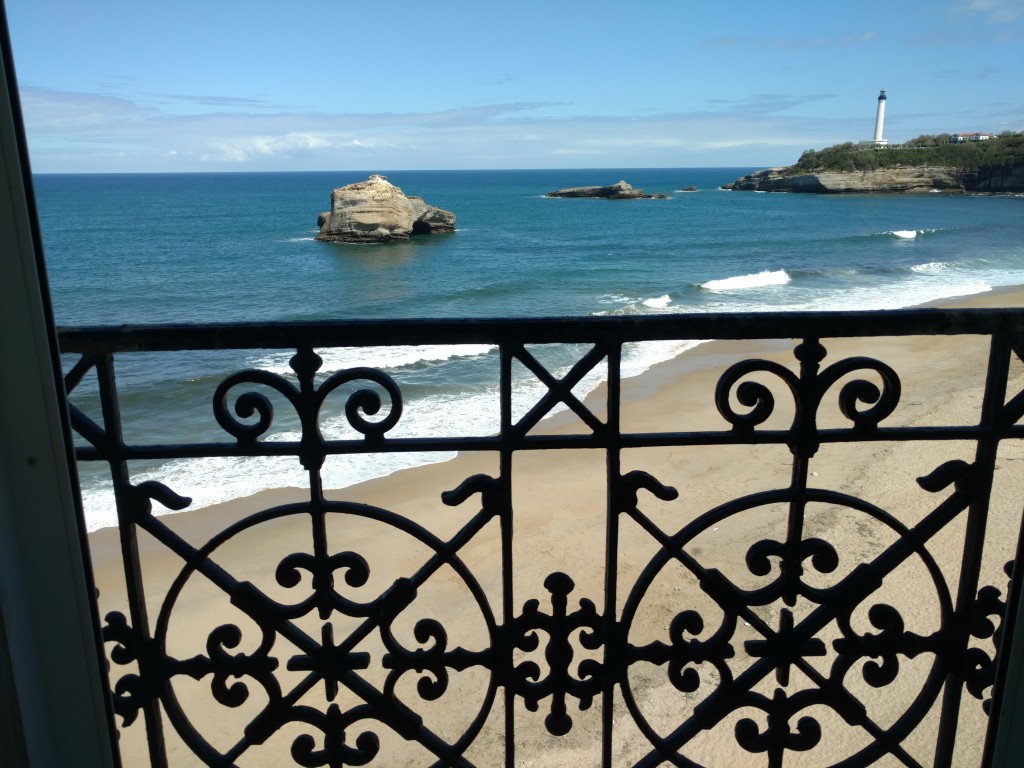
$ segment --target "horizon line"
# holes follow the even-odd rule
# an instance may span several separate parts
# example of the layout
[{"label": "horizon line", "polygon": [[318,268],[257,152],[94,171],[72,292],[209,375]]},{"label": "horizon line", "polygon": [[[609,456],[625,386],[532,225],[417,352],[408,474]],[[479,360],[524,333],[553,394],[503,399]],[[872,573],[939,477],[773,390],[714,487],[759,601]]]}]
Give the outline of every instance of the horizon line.
[{"label": "horizon line", "polygon": [[449,168],[423,169],[379,169],[375,170],[361,169],[287,170],[209,170],[173,171],[32,171],[32,176],[57,175],[213,175],[217,174],[302,173],[366,173],[370,174],[407,173],[463,173],[561,171],[571,172],[588,171],[639,170],[738,170],[750,168],[769,168],[774,166],[760,165],[756,166],[738,165],[736,166],[618,166],[575,168],[560,167],[459,169]]}]

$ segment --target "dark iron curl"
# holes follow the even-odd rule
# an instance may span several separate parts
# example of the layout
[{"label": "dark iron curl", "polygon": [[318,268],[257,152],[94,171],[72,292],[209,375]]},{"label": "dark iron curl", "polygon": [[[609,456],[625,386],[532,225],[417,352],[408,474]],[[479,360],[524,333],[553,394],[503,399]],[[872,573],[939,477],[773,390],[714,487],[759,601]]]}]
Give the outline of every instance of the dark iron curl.
[{"label": "dark iron curl", "polygon": [[[761,382],[740,380],[753,373],[770,373],[781,379],[796,397],[797,382],[793,373],[783,366],[775,362],[755,359],[742,361],[731,366],[721,377],[716,385],[715,402],[719,413],[738,431],[750,431],[767,420],[775,410],[775,398],[768,386]],[[746,413],[739,413],[732,406],[732,396],[734,391],[737,402],[749,409]]]},{"label": "dark iron curl", "polygon": [[374,416],[381,412],[384,404],[379,391],[362,387],[347,397],[344,409],[347,421],[352,428],[371,439],[380,439],[399,422],[403,409],[403,399],[400,389],[392,377],[378,370],[366,367],[359,367],[338,372],[326,380],[318,391],[321,403],[335,390],[349,383],[367,381],[376,385],[388,395],[388,410],[385,417],[376,421],[369,420],[365,416]]}]

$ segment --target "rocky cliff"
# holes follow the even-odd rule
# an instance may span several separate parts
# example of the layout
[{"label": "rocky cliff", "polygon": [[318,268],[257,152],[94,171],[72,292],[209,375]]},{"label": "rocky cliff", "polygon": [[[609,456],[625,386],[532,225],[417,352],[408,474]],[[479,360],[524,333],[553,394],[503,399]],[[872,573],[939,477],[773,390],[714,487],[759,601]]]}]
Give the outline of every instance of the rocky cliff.
[{"label": "rocky cliff", "polygon": [[973,192],[1014,193],[1024,193],[1024,162],[1012,165],[988,166],[976,169],[975,173],[970,180],[968,190]]},{"label": "rocky cliff", "polygon": [[822,193],[922,193],[934,190],[946,192],[962,192],[1015,193],[1024,192],[1024,164],[974,168],[941,167],[902,167],[863,171],[802,173],[793,167],[771,168],[755,172],[723,186],[724,189],[741,190]]},{"label": "rocky cliff", "polygon": [[334,189],[331,196],[331,210],[320,214],[317,221],[320,231],[315,239],[328,242],[376,243],[407,239],[412,235],[455,231],[455,213],[428,205],[419,197],[407,195],[381,175],[372,175],[366,180]]}]

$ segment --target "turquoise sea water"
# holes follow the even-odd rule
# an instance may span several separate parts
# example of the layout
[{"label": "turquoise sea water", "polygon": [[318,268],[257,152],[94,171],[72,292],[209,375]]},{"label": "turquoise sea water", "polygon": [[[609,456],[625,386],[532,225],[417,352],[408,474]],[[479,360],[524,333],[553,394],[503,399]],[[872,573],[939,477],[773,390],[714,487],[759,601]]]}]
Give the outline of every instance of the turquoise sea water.
[{"label": "turquoise sea water", "polygon": [[[1024,197],[912,196],[824,196],[727,192],[717,188],[752,168],[426,172],[382,172],[404,191],[457,214],[457,232],[382,246],[315,243],[317,213],[328,208],[331,188],[367,178],[366,172],[162,175],[40,175],[34,179],[55,313],[59,325],[422,317],[503,317],[818,309],[892,309],[1024,282]],[[210,417],[209,398],[221,377],[250,364],[286,372],[288,354],[127,357],[119,366],[129,438],[146,440],[227,439]],[[395,373],[410,399],[401,434],[428,432],[452,402],[458,402],[466,434],[484,434],[494,429],[493,352],[485,348],[431,349],[370,350],[367,362]],[[201,505],[270,487],[302,483],[302,472],[286,460],[274,463],[219,459],[133,467],[136,480],[160,478]],[[612,183],[621,179],[670,199],[623,201],[552,199],[543,194],[562,187]],[[355,458],[325,468],[327,485],[338,487],[434,457],[397,456],[369,461]],[[91,528],[113,523],[111,497],[98,472],[83,468],[83,489]],[[633,374],[682,350],[679,345],[651,345],[634,351],[628,367]],[[327,371],[356,364],[350,357],[325,355]],[[532,397],[524,379],[523,404]]]}]

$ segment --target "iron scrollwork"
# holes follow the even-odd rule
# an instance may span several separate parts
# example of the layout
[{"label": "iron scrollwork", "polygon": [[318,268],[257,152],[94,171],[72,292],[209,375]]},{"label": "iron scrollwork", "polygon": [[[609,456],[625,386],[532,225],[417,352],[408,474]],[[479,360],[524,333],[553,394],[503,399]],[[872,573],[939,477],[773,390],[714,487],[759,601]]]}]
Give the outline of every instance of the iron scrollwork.
[{"label": "iron scrollwork", "polygon": [[[971,647],[966,652],[968,671],[966,677],[966,689],[976,698],[981,700],[985,713],[991,715],[992,698],[985,695],[995,683],[996,671],[996,659],[1002,645],[1003,627],[1003,618],[1006,612],[1007,604],[999,588],[987,584],[978,591],[975,612],[975,618],[971,628],[971,637],[981,640],[990,640],[992,646],[991,653],[979,647]],[[1014,561],[1008,561],[1004,566],[1004,574],[1011,580]]]},{"label": "iron scrollwork", "polygon": [[603,644],[600,619],[593,601],[581,599],[578,609],[570,613],[568,609],[568,598],[576,584],[564,573],[556,572],[545,578],[544,587],[551,594],[552,613],[542,613],[538,599],[528,601],[513,625],[518,649],[528,652],[535,651],[540,645],[539,631],[548,637],[544,651],[549,673],[544,677],[540,666],[535,661],[524,661],[516,667],[516,680],[513,690],[522,697],[529,711],[537,711],[540,700],[551,697],[550,710],[545,719],[545,727],[552,735],[564,735],[571,730],[573,722],[566,705],[567,696],[577,699],[581,710],[589,709],[595,696],[601,689],[602,664],[594,659],[585,659],[578,664],[578,677],[574,676],[571,667],[574,656],[571,638],[580,629],[580,642],[585,649],[598,650]]},{"label": "iron scrollwork", "polygon": [[274,409],[270,398],[261,391],[247,391],[237,396],[232,409],[229,403],[231,390],[241,386],[258,385],[271,389],[284,397],[293,407],[300,420],[302,439],[301,460],[307,469],[319,468],[323,460],[323,438],[320,425],[320,413],[325,401],[332,392],[350,383],[363,382],[374,385],[387,394],[389,400],[387,414],[378,420],[367,419],[380,413],[384,403],[378,390],[364,387],[350,394],[343,406],[348,425],[364,436],[369,444],[379,444],[401,418],[403,407],[401,391],[392,377],[376,369],[360,367],[337,371],[316,387],[315,377],[322,364],[322,358],[310,349],[303,349],[291,358],[290,365],[297,377],[297,384],[280,374],[254,369],[239,372],[221,381],[213,395],[213,408],[216,421],[243,446],[251,446],[271,428],[274,418]]},{"label": "iron scrollwork", "polygon": [[[883,423],[901,401],[901,379],[890,365],[869,357],[851,357],[826,365],[826,348],[813,336],[794,347],[798,370],[770,360],[747,360],[731,366],[718,379],[714,400],[729,432],[621,434],[617,402],[610,395],[607,418],[572,394],[572,387],[601,361],[618,376],[622,339],[598,337],[561,379],[530,355],[521,328],[509,327],[491,340],[502,349],[502,366],[518,359],[548,390],[517,424],[503,413],[502,434],[469,441],[471,450],[496,453],[501,472],[471,476],[440,500],[454,508],[479,493],[480,503],[445,541],[420,523],[378,507],[324,499],[318,473],[328,455],[396,449],[392,431],[403,414],[403,395],[394,377],[363,366],[321,375],[322,360],[308,339],[295,346],[290,375],[245,369],[223,379],[213,393],[213,417],[232,438],[238,455],[259,455],[275,421],[274,402],[282,398],[295,410],[302,438],[276,451],[296,458],[310,473],[309,499],[253,513],[194,545],[152,513],[153,502],[184,510],[191,502],[160,482],[134,484],[114,475],[123,528],[144,531],[183,563],[157,609],[155,623],[109,611],[102,632],[112,665],[129,668],[112,684],[113,709],[126,729],[158,708],[197,757],[210,766],[243,764],[251,752],[286,730],[291,760],[308,768],[355,766],[386,759],[385,736],[415,744],[434,765],[472,765],[471,750],[504,696],[505,706],[542,710],[547,734],[563,737],[577,727],[572,708],[587,711],[600,701],[606,729],[618,695],[642,736],[643,754],[628,756],[633,765],[699,765],[687,752],[701,734],[725,729],[738,749],[782,767],[788,755],[836,746],[822,713],[866,734],[866,744],[828,758],[847,766],[865,766],[887,755],[907,765],[917,764],[903,743],[931,711],[944,724],[955,706],[939,700],[944,686],[966,691],[990,707],[1007,601],[996,587],[966,583],[965,598],[953,595],[929,546],[952,521],[983,516],[992,464],[985,464],[987,445],[1024,434],[1016,423],[1023,400],[990,390],[989,421],[976,431],[947,429],[942,438],[974,440],[979,447],[975,461],[950,460],[917,481],[937,504],[913,524],[844,491],[810,487],[810,462],[824,441],[893,440]],[[656,545],[636,577],[602,608],[584,597],[571,604],[576,587],[569,573],[551,572],[543,582],[548,597],[512,600],[511,539],[516,521],[512,490],[513,452],[546,446],[532,429],[557,403],[564,403],[591,429],[586,442],[562,437],[555,448],[584,446],[607,452],[608,566],[614,569],[618,526],[629,521]],[[759,442],[787,443],[793,455],[790,486],[756,492],[703,510],[646,471],[617,472],[626,448]],[[412,540],[426,552],[413,571],[381,580],[380,564],[354,544],[326,546],[328,521],[371,521],[388,534]],[[230,572],[220,554],[259,527],[287,519],[308,523],[311,541],[275,555],[261,581]],[[854,564],[827,531],[810,536],[803,515],[813,504],[834,509],[884,531],[891,541],[868,561]],[[760,534],[733,563],[708,565],[696,543],[718,525],[768,511],[783,518],[786,535]],[[176,612],[196,582],[210,588],[236,618],[216,617],[180,656],[172,652]],[[480,620],[480,636],[467,642],[456,625],[421,604],[425,586],[444,568]],[[500,612],[461,555],[462,548],[495,520],[502,540]],[[880,598],[880,587],[910,561],[927,575],[917,597],[934,607],[934,623],[911,622],[898,602]],[[216,705],[249,718],[229,741],[211,739],[180,691],[197,683]],[[477,674],[480,703],[461,701],[468,713],[457,734],[433,731],[425,707],[459,698],[459,674]],[[636,680],[639,665],[646,665],[679,706],[677,722],[659,727]],[[84,453],[116,463],[129,448],[77,411],[73,422],[89,443]],[[922,669],[905,710],[886,723],[873,716],[873,704],[909,674],[912,660]],[[635,634],[640,614],[651,607],[658,579],[673,579],[664,631],[640,641]],[[324,404],[334,391],[354,389],[344,402],[345,421],[361,438],[327,441],[321,431]],[[777,408],[769,378],[792,396],[794,418],[783,431],[762,430]],[[819,410],[828,393],[845,380],[835,398],[848,429],[819,430]],[[663,502],[666,530],[642,509],[641,491]],[[132,546],[125,547],[128,578],[144,597]],[[503,377],[502,404],[511,401],[510,376]],[[203,455],[203,445],[191,445],[181,455]],[[601,761],[612,764],[608,736]],[[1020,340],[1006,348],[1020,357]]]},{"label": "iron scrollwork", "polygon": [[[838,394],[839,411],[852,423],[855,432],[862,434],[870,433],[897,408],[901,393],[900,378],[889,365],[869,357],[851,357],[833,363],[822,371],[817,370],[825,355],[825,348],[815,339],[809,339],[796,347],[795,354],[800,364],[800,373],[795,373],[778,362],[767,360],[745,360],[731,366],[719,379],[715,393],[715,403],[720,414],[741,434],[750,434],[775,412],[775,399],[770,388],[760,381],[743,379],[755,373],[768,374],[783,383],[793,397],[794,415],[789,429],[791,449],[795,449],[798,444],[806,446],[808,456],[816,453],[818,442],[816,437],[818,409],[827,392],[840,380],[852,374],[873,371],[881,378],[882,387],[867,379],[857,378],[844,384]],[[732,405],[733,398],[749,410],[740,413]]]},{"label": "iron scrollwork", "polygon": [[[302,766],[364,765],[376,756],[380,742],[372,723],[392,729],[407,739],[418,740],[441,754],[457,755],[465,745],[447,745],[426,729],[421,718],[396,695],[396,682],[409,671],[422,674],[416,689],[423,700],[439,700],[446,692],[449,672],[480,666],[488,670],[494,662],[491,652],[449,648],[447,632],[438,620],[422,619],[415,624],[413,635],[420,648],[407,649],[396,638],[392,625],[417,598],[417,584],[437,566],[428,564],[424,573],[397,580],[372,600],[356,601],[337,592],[334,574],[344,572],[343,583],[354,589],[366,585],[372,565],[356,552],[340,552],[321,557],[297,551],[282,558],[274,572],[276,584],[290,591],[304,583],[300,572],[309,573],[309,596],[289,604],[271,597],[252,583],[238,580],[213,561],[217,550],[253,527],[294,515],[318,514],[315,508],[300,504],[268,511],[234,525],[188,556],[162,607],[152,639],[148,639],[119,613],[109,614],[103,638],[114,645],[110,657],[117,665],[137,664],[140,672],[123,675],[115,685],[115,706],[124,726],[131,725],[147,701],[159,699],[179,733],[200,757],[212,764],[231,764],[242,752],[263,743],[286,724],[304,724],[321,732],[319,738],[307,733],[294,737],[291,756]],[[178,660],[166,650],[175,609],[188,583],[199,575],[217,585],[232,606],[257,625],[261,640],[254,650],[233,653],[243,642],[243,630],[236,624],[219,624],[207,634],[204,653]],[[208,742],[184,709],[175,691],[175,679],[183,676],[207,681],[214,701],[227,708],[238,708],[251,700],[253,683],[262,691],[263,704],[233,749],[224,752]],[[435,551],[435,560],[454,566],[478,601],[482,596],[470,573],[441,542],[420,527],[383,510],[322,501],[323,512],[375,519],[427,544]],[[381,690],[359,675],[373,662],[390,671]],[[386,651],[375,659],[357,648],[360,641],[376,631]],[[358,621],[350,636],[336,638],[331,616],[345,616]],[[315,684],[322,683],[325,702],[323,709],[300,702]],[[334,702],[342,686],[364,700],[361,705],[342,707]],[[297,620],[314,614],[322,621],[319,638],[308,634]],[[303,676],[290,690],[282,687],[278,672],[283,668]],[[171,535],[158,519],[149,517],[144,522],[158,538]],[[482,715],[469,725],[467,744],[483,724]],[[344,733],[362,722],[362,729],[351,743]],[[470,488],[478,488],[481,480],[471,479]]]}]

